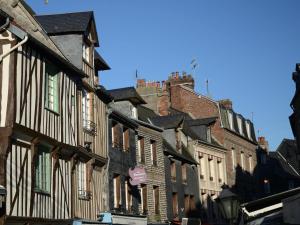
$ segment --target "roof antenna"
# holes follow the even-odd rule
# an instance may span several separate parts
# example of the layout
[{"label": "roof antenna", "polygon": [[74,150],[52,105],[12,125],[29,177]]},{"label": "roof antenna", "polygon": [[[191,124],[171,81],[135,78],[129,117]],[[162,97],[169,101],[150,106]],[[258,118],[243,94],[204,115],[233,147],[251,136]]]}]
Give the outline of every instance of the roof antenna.
[{"label": "roof antenna", "polygon": [[194,59],[196,58],[192,59],[191,64],[190,62],[192,75],[193,74],[195,74],[195,70],[197,66],[198,68],[198,64],[196,59]]},{"label": "roof antenna", "polygon": [[48,4],[48,0],[44,0],[44,3],[47,4]]},{"label": "roof antenna", "polygon": [[251,112],[251,120],[253,124],[254,112]]},{"label": "roof antenna", "polygon": [[210,80],[206,79],[206,87],[207,97],[212,98],[209,91],[209,81]]}]

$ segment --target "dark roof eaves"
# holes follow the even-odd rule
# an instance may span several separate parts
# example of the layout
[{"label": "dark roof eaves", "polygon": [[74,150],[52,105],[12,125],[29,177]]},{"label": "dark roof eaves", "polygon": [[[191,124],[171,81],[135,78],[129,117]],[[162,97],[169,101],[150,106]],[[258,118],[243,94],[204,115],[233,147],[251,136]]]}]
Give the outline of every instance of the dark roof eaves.
[{"label": "dark roof eaves", "polygon": [[136,129],[139,127],[139,124],[134,121],[120,112],[116,110],[113,110],[110,114],[109,116],[112,118],[117,120],[123,124],[127,125],[131,128]]}]

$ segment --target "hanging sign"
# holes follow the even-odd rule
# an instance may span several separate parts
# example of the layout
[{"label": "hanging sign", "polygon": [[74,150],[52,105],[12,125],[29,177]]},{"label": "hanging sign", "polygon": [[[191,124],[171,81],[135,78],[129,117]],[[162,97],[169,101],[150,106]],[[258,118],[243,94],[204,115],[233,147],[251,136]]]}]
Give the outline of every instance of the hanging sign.
[{"label": "hanging sign", "polygon": [[130,179],[129,181],[132,186],[135,186],[146,182],[147,178],[145,169],[142,167],[136,167],[133,169],[129,168],[129,173]]}]

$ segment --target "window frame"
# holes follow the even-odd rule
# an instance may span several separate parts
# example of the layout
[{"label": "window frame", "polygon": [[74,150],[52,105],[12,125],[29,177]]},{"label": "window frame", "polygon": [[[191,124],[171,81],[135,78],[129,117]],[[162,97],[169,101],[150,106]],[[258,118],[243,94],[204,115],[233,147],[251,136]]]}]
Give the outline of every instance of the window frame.
[{"label": "window frame", "polygon": [[51,151],[50,147],[40,144],[37,147],[37,151],[38,151],[36,160],[35,161],[35,189],[34,187],[35,192],[38,192],[46,194],[50,194],[51,190],[52,166],[52,162]]},{"label": "window frame", "polygon": [[[60,94],[60,72],[58,68],[52,63],[46,60],[45,65],[45,70],[44,95],[45,95],[44,100],[45,100],[44,105],[46,109],[57,114],[61,113],[60,112],[60,98],[59,100]],[[52,81],[52,86],[51,88],[53,92],[51,95],[50,90],[50,84]],[[50,101],[50,100],[52,96],[53,101]],[[50,81],[50,77],[52,77],[51,82]]]},{"label": "window frame", "polygon": [[158,165],[157,160],[157,142],[154,140],[150,140],[151,159],[151,163],[153,166],[157,166]]}]

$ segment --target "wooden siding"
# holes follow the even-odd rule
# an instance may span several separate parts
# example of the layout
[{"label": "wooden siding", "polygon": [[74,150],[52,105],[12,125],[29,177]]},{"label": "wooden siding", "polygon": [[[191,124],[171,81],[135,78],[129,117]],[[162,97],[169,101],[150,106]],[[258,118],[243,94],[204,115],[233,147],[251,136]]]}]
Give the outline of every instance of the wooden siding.
[{"label": "wooden siding", "polygon": [[89,76],[83,80],[85,81],[92,87],[96,86],[95,85],[95,71],[93,67],[88,63],[83,60],[83,71]]},{"label": "wooden siding", "polygon": [[[53,112],[45,108],[45,58],[40,53],[28,46],[24,46],[18,48],[17,62],[16,85],[16,118],[15,122],[36,131],[46,135],[59,141],[71,145],[76,146],[77,128],[76,124],[77,118],[76,107],[76,94],[77,88],[75,84],[64,72],[60,72],[59,79],[59,101],[60,99],[59,113]],[[74,98],[73,105],[72,104],[72,98]]]},{"label": "wooden siding", "polygon": [[106,181],[105,179],[104,172],[103,170],[99,171],[94,169],[90,183],[92,198],[89,200],[80,199],[79,195],[78,186],[78,167],[73,175],[75,176],[74,178],[75,182],[74,187],[74,194],[73,192],[75,203],[74,201],[75,213],[75,217],[87,219],[97,219],[97,214],[105,210],[105,196],[106,194],[104,193]]},{"label": "wooden siding", "polygon": [[23,143],[21,144],[13,144],[7,158],[7,178],[6,182],[7,194],[7,215],[11,216],[30,217],[34,217],[54,219],[64,219],[71,218],[71,192],[69,191],[71,187],[71,167],[70,162],[60,159],[57,160],[57,164],[55,165],[55,161],[52,157],[51,177],[55,178],[51,182],[51,190],[49,194],[38,193],[33,190],[34,185],[32,184],[33,178],[33,170],[32,165],[33,152],[31,146]]}]

